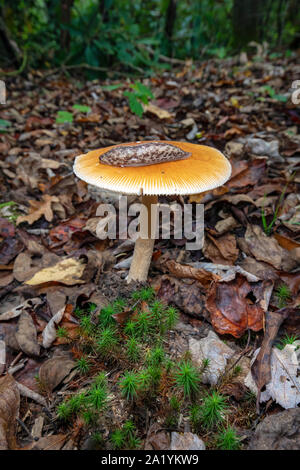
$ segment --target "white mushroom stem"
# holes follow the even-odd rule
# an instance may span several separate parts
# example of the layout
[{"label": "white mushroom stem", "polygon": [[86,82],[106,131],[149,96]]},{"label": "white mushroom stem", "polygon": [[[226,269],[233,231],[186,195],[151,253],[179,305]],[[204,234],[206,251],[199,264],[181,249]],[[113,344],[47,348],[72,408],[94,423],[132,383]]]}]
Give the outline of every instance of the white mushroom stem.
[{"label": "white mushroom stem", "polygon": [[135,281],[146,282],[150,265],[152,257],[155,240],[156,225],[157,217],[157,208],[158,196],[142,196],[142,204],[143,204],[139,218],[140,226],[140,235],[135,244],[134,252],[129,274],[126,282]]}]

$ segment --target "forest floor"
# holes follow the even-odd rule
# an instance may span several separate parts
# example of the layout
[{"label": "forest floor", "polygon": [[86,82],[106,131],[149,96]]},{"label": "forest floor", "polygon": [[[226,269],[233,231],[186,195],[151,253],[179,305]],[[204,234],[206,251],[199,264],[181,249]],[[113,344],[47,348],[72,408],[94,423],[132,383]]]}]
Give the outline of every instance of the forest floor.
[{"label": "forest floor", "polygon": [[[291,85],[300,72],[295,58],[247,58],[244,54],[235,59],[213,60],[197,65],[188,62],[181,68],[142,81],[152,92],[154,97],[141,118],[132,113],[123,92],[131,83],[108,80],[92,80],[33,72],[7,80],[7,104],[0,107],[0,414],[0,447],[4,449],[202,449],[268,448],[275,440],[278,448],[299,448],[300,428],[282,443],[286,428],[299,416],[300,388],[299,376],[300,196],[300,108],[291,101]],[[125,281],[134,244],[120,240],[98,240],[95,230],[100,218],[96,216],[97,205],[102,201],[117,204],[116,197],[89,186],[75,177],[72,171],[74,157],[91,149],[137,140],[168,140],[187,141],[216,147],[229,158],[232,166],[232,178],[221,188],[197,195],[181,197],[162,197],[161,202],[205,203],[205,242],[202,250],[190,251],[185,249],[186,240],[156,240],[147,286],[129,285]],[[274,425],[265,420],[282,417],[282,430],[274,437]],[[258,431],[264,423],[263,437]]]}]

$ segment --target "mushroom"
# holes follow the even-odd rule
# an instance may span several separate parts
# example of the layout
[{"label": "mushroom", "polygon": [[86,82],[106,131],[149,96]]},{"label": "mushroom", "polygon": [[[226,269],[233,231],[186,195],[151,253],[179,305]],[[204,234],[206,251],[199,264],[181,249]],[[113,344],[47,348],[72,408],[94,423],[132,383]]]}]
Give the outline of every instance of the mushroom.
[{"label": "mushroom", "polygon": [[[156,221],[158,195],[186,195],[198,193],[213,189],[224,184],[229,178],[231,174],[231,165],[221,152],[211,147],[182,142],[164,141],[148,141],[144,142],[127,143],[91,151],[76,158],[74,166],[74,173],[81,179],[102,189],[125,194],[141,195],[143,207],[140,214],[140,224],[141,230],[139,238],[136,240],[133,257],[128,277],[127,282],[134,280],[143,282],[147,280],[155,239],[151,237],[151,227],[155,227]],[[142,226],[147,228],[142,231]]]}]

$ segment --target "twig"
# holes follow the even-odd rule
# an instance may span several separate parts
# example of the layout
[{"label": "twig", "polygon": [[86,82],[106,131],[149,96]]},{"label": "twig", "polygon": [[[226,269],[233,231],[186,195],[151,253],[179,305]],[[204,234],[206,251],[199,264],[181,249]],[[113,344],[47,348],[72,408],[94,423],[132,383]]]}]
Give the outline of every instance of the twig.
[{"label": "twig", "polygon": [[37,437],[33,437],[29,430],[25,424],[21,419],[17,417],[16,419],[17,421],[23,429],[32,440],[37,441],[40,439]]}]

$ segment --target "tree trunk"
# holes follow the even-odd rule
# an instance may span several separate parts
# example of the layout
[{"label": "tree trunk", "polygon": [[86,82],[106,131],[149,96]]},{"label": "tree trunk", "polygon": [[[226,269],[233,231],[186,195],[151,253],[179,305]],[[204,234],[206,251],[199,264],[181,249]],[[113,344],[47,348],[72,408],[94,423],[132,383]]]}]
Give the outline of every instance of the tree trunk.
[{"label": "tree trunk", "polygon": [[251,41],[259,41],[265,39],[262,37],[263,33],[261,27],[263,18],[264,8],[263,2],[260,0],[234,0],[233,11],[233,26],[236,46],[241,48],[247,45]]},{"label": "tree trunk", "polygon": [[102,17],[102,18],[103,23],[108,23],[109,17],[109,9],[108,11],[106,0],[99,0],[99,10]]},{"label": "tree trunk", "polygon": [[173,34],[176,18],[177,0],[170,0],[168,6],[166,13],[165,26],[165,33],[167,44],[167,55],[172,56],[173,54]]},{"label": "tree trunk", "polygon": [[60,12],[62,29],[61,30],[61,46],[64,51],[68,51],[69,50],[70,40],[70,36],[69,32],[63,27],[69,25],[71,20],[71,12],[74,1],[75,0],[61,0],[61,8]]}]

